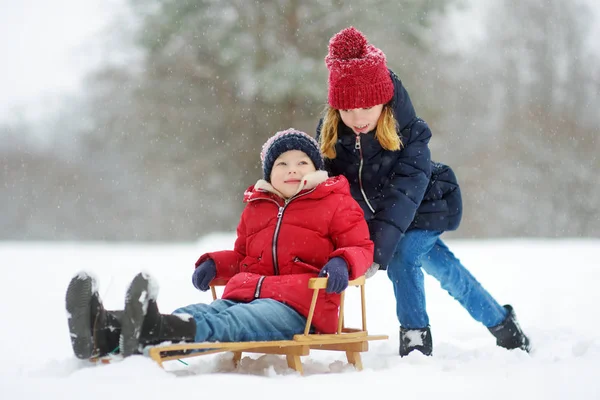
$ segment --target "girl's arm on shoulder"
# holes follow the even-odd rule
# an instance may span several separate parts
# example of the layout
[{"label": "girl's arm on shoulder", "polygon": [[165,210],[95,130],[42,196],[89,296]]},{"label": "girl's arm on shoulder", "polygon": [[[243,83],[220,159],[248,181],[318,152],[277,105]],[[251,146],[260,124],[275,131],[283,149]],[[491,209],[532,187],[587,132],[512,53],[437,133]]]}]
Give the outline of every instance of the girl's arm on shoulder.
[{"label": "girl's arm on shoulder", "polygon": [[342,257],[348,265],[349,269],[349,278],[354,279],[363,275],[373,262],[373,243],[370,239],[369,230],[362,210],[357,202],[349,195],[342,195],[334,214],[329,227],[329,233],[334,245],[334,251],[330,254],[330,259],[334,257]]}]

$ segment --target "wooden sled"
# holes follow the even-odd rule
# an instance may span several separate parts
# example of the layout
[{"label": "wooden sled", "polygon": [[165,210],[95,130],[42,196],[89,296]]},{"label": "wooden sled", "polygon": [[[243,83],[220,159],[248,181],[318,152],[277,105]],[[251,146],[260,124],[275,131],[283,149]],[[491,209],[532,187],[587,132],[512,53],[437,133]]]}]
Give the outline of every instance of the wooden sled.
[{"label": "wooden sled", "polygon": [[[361,352],[368,352],[368,342],[374,340],[383,340],[388,339],[388,335],[369,335],[367,330],[365,294],[365,277],[363,276],[349,282],[349,286],[359,286],[361,298],[362,329],[344,327],[344,304],[345,292],[341,293],[340,314],[337,332],[333,334],[309,334],[319,290],[326,288],[327,278],[311,278],[308,285],[314,292],[304,333],[295,335],[292,340],[235,342],[217,342],[189,343],[152,346],[145,348],[143,352],[157,362],[159,366],[163,367],[163,362],[173,360],[223,352],[233,352],[233,361],[237,364],[241,359],[243,353],[256,353],[285,355],[289,367],[302,374],[303,368],[300,357],[308,355],[311,350],[328,350],[345,352],[348,362],[358,370],[362,370]],[[212,281],[211,288],[213,299],[217,299],[215,286],[223,286],[227,281]],[[188,353],[173,355],[173,352],[181,352],[186,350]],[[188,351],[202,350],[193,352]]]}]

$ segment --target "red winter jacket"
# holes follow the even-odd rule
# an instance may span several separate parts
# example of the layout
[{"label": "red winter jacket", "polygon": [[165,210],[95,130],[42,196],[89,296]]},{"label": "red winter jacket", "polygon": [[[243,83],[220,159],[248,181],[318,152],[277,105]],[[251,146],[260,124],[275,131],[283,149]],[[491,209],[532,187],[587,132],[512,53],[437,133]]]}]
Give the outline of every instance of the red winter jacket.
[{"label": "red winter jacket", "polygon": [[[196,263],[196,267],[209,258],[216,262],[217,278],[229,279],[221,298],[244,302],[249,302],[258,298],[269,298],[285,303],[304,316],[308,316],[313,291],[308,289],[308,280],[317,276],[323,266],[333,257],[341,257],[348,263],[350,280],[362,276],[373,262],[373,246],[363,212],[357,202],[351,197],[347,180],[342,176],[327,178],[327,173],[321,170],[305,176],[298,193],[286,202],[268,182],[260,180],[245,192],[243,201],[247,203],[238,226],[234,250],[212,252],[202,255]],[[316,306],[312,324],[317,331],[323,333],[334,333],[337,327],[340,295],[326,293],[321,289]]]}]

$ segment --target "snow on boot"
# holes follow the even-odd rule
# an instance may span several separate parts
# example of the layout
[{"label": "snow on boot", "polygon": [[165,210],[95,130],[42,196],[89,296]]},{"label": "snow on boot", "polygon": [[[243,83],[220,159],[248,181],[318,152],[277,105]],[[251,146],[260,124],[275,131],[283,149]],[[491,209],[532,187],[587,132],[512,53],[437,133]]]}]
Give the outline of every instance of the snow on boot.
[{"label": "snow on boot", "polygon": [[427,356],[432,356],[432,339],[429,325],[425,328],[417,329],[408,329],[400,326],[400,344],[399,353],[401,357],[407,356],[411,351],[416,350]]},{"label": "snow on boot", "polygon": [[145,346],[154,345],[164,342],[194,342],[196,330],[196,323],[190,315],[160,315],[156,301],[158,286],[148,274],[140,273],[133,279],[126,296],[122,330],[121,335],[121,352],[124,357],[142,353]]},{"label": "snow on boot", "polygon": [[81,272],[71,280],[66,293],[66,308],[68,315],[68,323],[73,351],[76,356],[81,359],[87,359],[104,356],[118,349],[121,324],[119,320],[122,312],[105,310],[99,297],[96,280],[85,272]]},{"label": "snow on boot", "polygon": [[491,333],[496,337],[496,344],[501,347],[508,349],[520,349],[529,352],[531,348],[529,339],[523,332],[516,319],[516,315],[511,305],[504,305],[504,307],[508,312],[504,321],[500,324],[496,326],[488,328]]}]

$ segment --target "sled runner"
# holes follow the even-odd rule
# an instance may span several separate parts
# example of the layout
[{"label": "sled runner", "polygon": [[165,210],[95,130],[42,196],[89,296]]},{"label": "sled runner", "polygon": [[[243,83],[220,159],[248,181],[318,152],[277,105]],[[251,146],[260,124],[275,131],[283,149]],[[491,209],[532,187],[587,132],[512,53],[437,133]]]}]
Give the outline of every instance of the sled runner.
[{"label": "sled runner", "polygon": [[[314,292],[304,333],[295,335],[292,340],[236,342],[218,342],[190,343],[149,346],[144,349],[144,353],[155,361],[162,367],[164,361],[174,360],[223,352],[233,352],[233,359],[236,364],[240,361],[243,353],[256,353],[285,355],[288,366],[302,374],[303,370],[301,356],[309,355],[311,350],[319,350],[342,351],[346,353],[347,360],[358,370],[362,370],[361,352],[368,352],[368,342],[374,340],[383,340],[389,337],[385,335],[369,335],[367,330],[365,294],[365,277],[363,276],[349,282],[349,286],[356,286],[360,288],[362,323],[362,328],[349,328],[344,326],[344,305],[345,291],[341,295],[340,311],[337,332],[333,334],[313,334],[309,333],[319,290],[326,288],[327,278],[311,278],[308,285]],[[213,299],[217,300],[216,286],[225,286],[226,280],[216,280],[211,283],[211,290]]]}]

